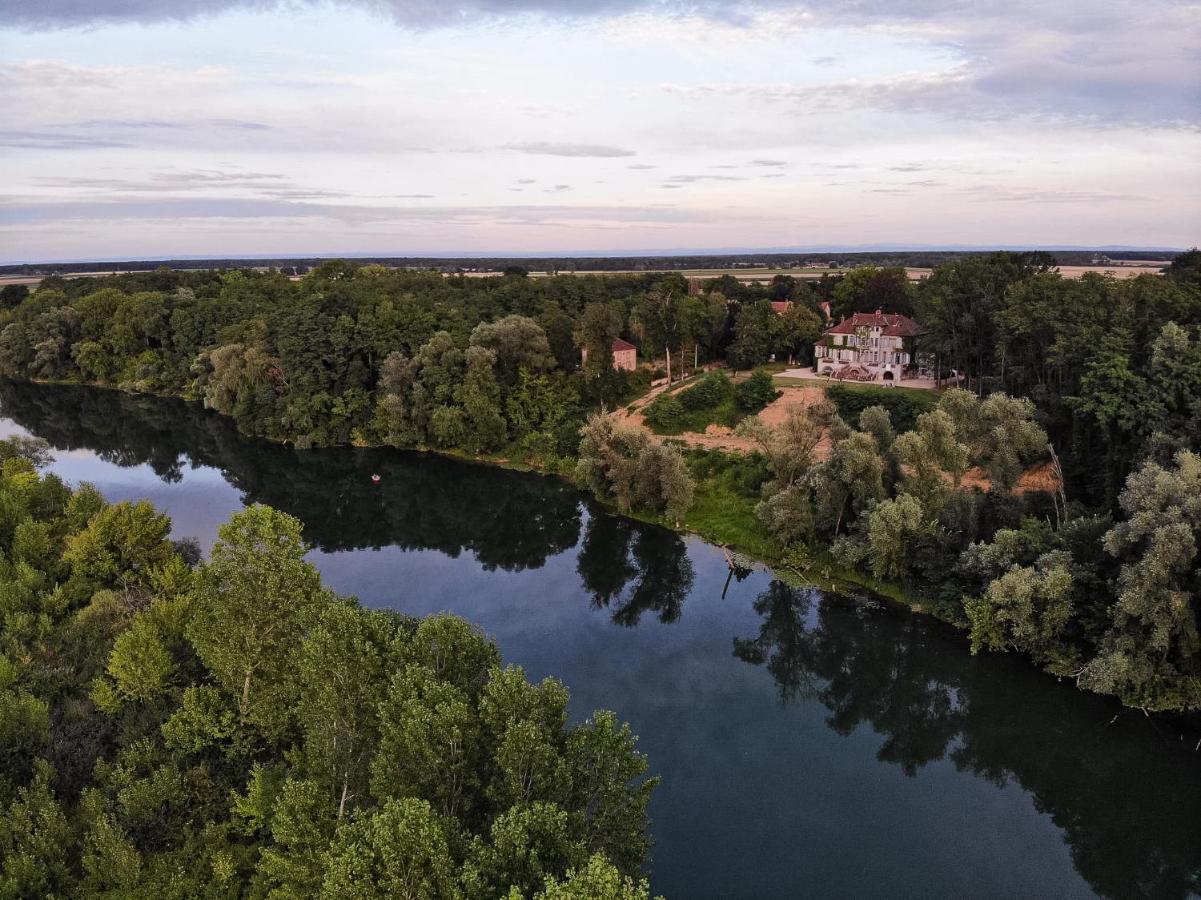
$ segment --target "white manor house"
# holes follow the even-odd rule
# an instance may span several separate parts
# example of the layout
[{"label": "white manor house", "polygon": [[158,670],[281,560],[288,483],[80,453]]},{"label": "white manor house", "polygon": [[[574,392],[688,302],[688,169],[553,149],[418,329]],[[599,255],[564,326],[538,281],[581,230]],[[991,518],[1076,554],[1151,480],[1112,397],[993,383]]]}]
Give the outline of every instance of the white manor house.
[{"label": "white manor house", "polygon": [[920,330],[916,322],[904,315],[885,313],[878,308],[874,313],[857,313],[827,327],[815,347],[815,370],[818,374],[851,380],[897,382],[905,378],[913,363],[914,341]]}]

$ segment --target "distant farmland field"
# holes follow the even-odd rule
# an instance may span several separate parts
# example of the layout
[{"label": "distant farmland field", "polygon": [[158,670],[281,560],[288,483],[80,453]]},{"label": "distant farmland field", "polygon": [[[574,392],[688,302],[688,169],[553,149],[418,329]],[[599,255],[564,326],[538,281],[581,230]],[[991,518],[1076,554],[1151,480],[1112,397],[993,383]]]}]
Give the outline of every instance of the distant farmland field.
[{"label": "distant farmland field", "polygon": [[[556,271],[530,270],[530,277],[547,277],[552,274],[571,275],[633,275],[657,272],[678,272],[688,278],[707,279],[730,276],[744,283],[766,283],[779,274],[799,279],[818,279],[825,275],[835,276],[850,271],[845,268],[739,268],[691,269],[595,270]],[[1124,261],[1120,263],[1103,266],[1062,265],[1057,268],[1066,278],[1078,278],[1087,272],[1106,273],[1122,280],[1142,274],[1158,274],[1167,264],[1151,261]],[[41,282],[41,276],[25,275],[0,275],[0,287],[11,284],[22,284],[32,287]],[[932,270],[928,268],[907,267],[907,271],[910,281],[918,281],[928,276]],[[103,272],[67,273],[66,278],[94,278],[119,273]],[[501,271],[487,272],[467,272],[465,277],[500,277]],[[301,276],[292,276],[297,281]]]}]

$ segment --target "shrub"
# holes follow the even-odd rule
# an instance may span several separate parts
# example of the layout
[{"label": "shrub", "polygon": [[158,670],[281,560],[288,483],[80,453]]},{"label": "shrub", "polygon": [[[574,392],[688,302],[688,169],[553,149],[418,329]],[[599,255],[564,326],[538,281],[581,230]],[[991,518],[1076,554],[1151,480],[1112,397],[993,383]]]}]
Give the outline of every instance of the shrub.
[{"label": "shrub", "polygon": [[740,409],[751,413],[759,411],[773,401],[777,394],[774,388],[772,377],[766,370],[758,369],[748,379],[740,383],[735,390],[734,397],[736,403]]},{"label": "shrub", "polygon": [[685,410],[694,411],[716,407],[728,399],[733,395],[733,387],[730,378],[721,370],[708,373],[701,377],[695,385],[679,393],[680,402]]},{"label": "shrub", "polygon": [[663,431],[676,432],[681,431],[685,411],[681,401],[675,394],[662,394],[649,404],[644,411],[644,419],[652,428]]}]

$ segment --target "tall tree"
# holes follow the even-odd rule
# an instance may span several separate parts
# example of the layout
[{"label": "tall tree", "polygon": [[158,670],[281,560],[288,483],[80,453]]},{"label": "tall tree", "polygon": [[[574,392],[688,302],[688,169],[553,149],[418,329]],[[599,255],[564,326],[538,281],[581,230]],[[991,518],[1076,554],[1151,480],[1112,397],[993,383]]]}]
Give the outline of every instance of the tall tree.
[{"label": "tall tree", "polygon": [[1182,450],[1168,469],[1151,461],[1130,476],[1119,501],[1127,517],[1105,535],[1105,550],[1123,561],[1119,582],[1120,593],[1112,612],[1112,625],[1103,640],[1099,654],[1081,671],[1080,682],[1091,689],[1120,695],[1128,703],[1148,709],[1201,708],[1201,637],[1197,628],[1201,603],[1201,568],[1198,564],[1201,541],[1201,455]]},{"label": "tall tree", "polygon": [[301,522],[290,516],[257,504],[238,514],[221,527],[208,564],[199,574],[194,615],[187,633],[201,659],[234,700],[241,724],[255,726],[270,738],[278,737],[291,720],[300,686],[296,678],[297,650],[305,633],[327,600],[314,567],[303,558],[307,550],[301,537]]}]

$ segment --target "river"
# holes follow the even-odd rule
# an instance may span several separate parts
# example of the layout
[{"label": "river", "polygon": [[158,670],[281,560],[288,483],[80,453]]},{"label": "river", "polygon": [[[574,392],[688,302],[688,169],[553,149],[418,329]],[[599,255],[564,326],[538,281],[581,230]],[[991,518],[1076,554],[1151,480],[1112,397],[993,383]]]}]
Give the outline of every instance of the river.
[{"label": "river", "polygon": [[112,501],[146,497],[172,517],[175,535],[210,545],[220,524],[246,503],[267,503],[300,518],[326,584],[365,603],[418,615],[449,610],[480,626],[534,680],[553,674],[567,683],[576,719],[604,706],[630,722],[662,783],[652,800],[652,889],[671,898],[744,897],[1182,897],[1201,892],[1201,754],[1176,729],[1040,674],[1016,656],[970,656],[961,637],[926,618],[780,583],[762,570],[731,579],[721,552],[703,542],[608,514],[560,481],[394,450],[293,450],[240,436],[229,421],[181,402],[91,389],[0,383],[0,434],[24,432],[43,437],[56,449],[52,470],[71,483],[91,481]]}]

